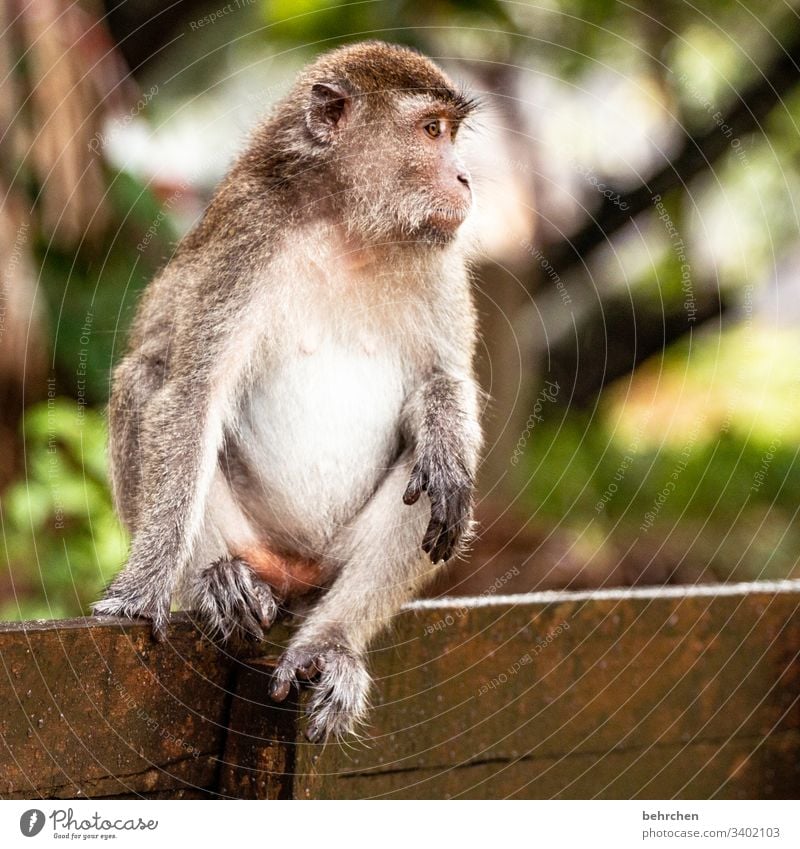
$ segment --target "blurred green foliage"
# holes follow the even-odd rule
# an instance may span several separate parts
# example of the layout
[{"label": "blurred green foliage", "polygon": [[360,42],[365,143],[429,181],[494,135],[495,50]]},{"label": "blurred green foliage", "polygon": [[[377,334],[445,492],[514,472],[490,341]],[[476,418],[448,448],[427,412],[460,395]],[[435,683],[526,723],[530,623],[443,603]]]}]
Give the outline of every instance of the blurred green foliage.
[{"label": "blurred green foliage", "polygon": [[[177,234],[169,217],[159,216],[162,206],[150,190],[129,174],[120,172],[110,175],[108,194],[113,209],[115,226],[110,228],[107,241],[104,245],[83,246],[75,253],[57,249],[43,242],[37,246],[40,281],[50,322],[54,364],[60,393],[80,398],[78,383],[85,378],[85,396],[88,403],[103,404],[107,400],[111,367],[124,349],[127,329],[141,291],[167,256]],[[155,237],[143,251],[138,248],[147,230],[156,221],[161,223]]]},{"label": "blurred green foliage", "polygon": [[433,34],[429,31],[441,28],[451,33],[460,27],[476,30],[490,36],[493,30],[514,33],[515,26],[506,4],[493,0],[431,0],[423,5],[409,0],[386,0],[382,2],[359,2],[343,4],[329,0],[276,0],[262,3],[262,13],[270,28],[270,36],[272,40],[311,45],[318,49],[331,46],[330,42],[345,42],[376,38],[424,47]]},{"label": "blurred green foliage", "polygon": [[29,409],[24,420],[24,440],[27,474],[4,493],[2,500],[2,531],[7,561],[15,566],[3,576],[3,583],[8,584],[0,610],[0,619],[64,617],[87,611],[89,603],[99,597],[101,589],[123,562],[127,543],[112,506],[106,470],[106,426],[101,414],[89,408],[81,409],[73,399],[54,397]]},{"label": "blurred green foliage", "polygon": [[800,381],[795,365],[800,354],[800,340],[791,329],[779,334],[740,326],[724,332],[712,331],[680,341],[607,390],[592,411],[578,412],[568,407],[544,405],[542,423],[535,422],[524,444],[524,460],[516,468],[516,481],[525,509],[543,526],[593,533],[600,543],[613,537],[627,541],[646,536],[683,546],[686,560],[708,569],[721,581],[800,577],[800,525],[795,521],[800,504],[798,457],[800,450]]}]

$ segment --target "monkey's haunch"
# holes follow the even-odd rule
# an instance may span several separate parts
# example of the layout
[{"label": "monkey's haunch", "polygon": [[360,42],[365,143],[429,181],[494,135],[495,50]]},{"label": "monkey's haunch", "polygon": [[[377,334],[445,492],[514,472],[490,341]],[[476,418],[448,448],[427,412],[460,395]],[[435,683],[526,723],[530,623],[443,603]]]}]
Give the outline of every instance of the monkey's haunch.
[{"label": "monkey's haunch", "polygon": [[249,565],[256,576],[273,588],[276,595],[284,600],[299,597],[323,588],[324,584],[324,570],[318,561],[294,556],[278,554],[262,544],[262,546],[249,548],[240,553],[241,558]]}]

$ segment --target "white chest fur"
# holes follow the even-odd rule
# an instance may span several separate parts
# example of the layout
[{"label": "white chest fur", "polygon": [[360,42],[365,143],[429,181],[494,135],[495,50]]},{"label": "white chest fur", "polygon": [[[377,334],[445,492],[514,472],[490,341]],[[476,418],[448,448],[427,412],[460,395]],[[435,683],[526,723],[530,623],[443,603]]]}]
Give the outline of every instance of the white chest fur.
[{"label": "white chest fur", "polygon": [[400,418],[407,391],[407,375],[399,349],[384,345],[379,348],[354,327],[349,335],[341,325],[333,332],[320,330],[317,322],[299,329],[297,338],[288,333],[279,353],[270,357],[257,372],[245,405],[241,434],[243,452],[260,485],[261,495],[274,527],[263,529],[275,536],[322,545],[324,540],[307,539],[312,527],[328,538],[338,523],[348,521],[373,491],[394,458],[399,441]]},{"label": "white chest fur", "polygon": [[[438,276],[429,277],[408,261],[355,265],[334,238],[299,238],[300,244],[317,245],[318,249],[284,264],[277,260],[271,275],[280,292],[267,285],[264,290],[271,302],[263,304],[263,314],[269,314],[269,337],[262,360],[253,363],[249,388],[234,437],[260,492],[247,494],[248,499],[258,498],[262,530],[270,536],[322,546],[340,523],[349,521],[369,498],[395,458],[400,442],[400,417],[408,395],[428,368],[425,353],[432,337],[430,291]],[[251,316],[254,332],[258,332],[259,318],[254,311]]]}]

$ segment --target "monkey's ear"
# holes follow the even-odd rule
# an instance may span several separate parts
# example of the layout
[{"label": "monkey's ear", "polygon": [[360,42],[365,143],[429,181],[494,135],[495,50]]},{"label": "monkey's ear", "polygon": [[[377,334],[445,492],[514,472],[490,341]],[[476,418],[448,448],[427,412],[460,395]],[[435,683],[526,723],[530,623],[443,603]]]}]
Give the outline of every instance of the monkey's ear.
[{"label": "monkey's ear", "polygon": [[348,90],[342,82],[327,82],[314,84],[311,89],[311,95],[309,105],[306,112],[306,122],[309,130],[314,138],[319,142],[327,144],[332,141],[336,132],[342,125],[348,114],[351,107],[351,98]]}]

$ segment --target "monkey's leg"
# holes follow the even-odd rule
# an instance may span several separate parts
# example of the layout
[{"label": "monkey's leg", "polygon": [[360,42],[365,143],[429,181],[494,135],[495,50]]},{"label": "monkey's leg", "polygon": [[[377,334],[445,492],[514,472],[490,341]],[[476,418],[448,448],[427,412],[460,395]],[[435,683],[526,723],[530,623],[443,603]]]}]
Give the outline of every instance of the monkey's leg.
[{"label": "monkey's leg", "polygon": [[224,642],[234,637],[260,640],[275,621],[278,611],[277,600],[269,583],[261,579],[246,553],[248,549],[255,550],[256,536],[250,522],[235,500],[226,477],[218,466],[208,497],[203,527],[179,591],[182,606],[194,612],[200,621],[201,627]]},{"label": "monkey's leg", "polygon": [[271,693],[278,702],[284,699],[298,677],[320,676],[310,702],[311,719],[307,733],[313,741],[330,735],[341,736],[352,730],[366,713],[370,680],[364,660],[368,644],[407,600],[415,596],[437,571],[433,564],[449,559],[462,546],[472,526],[472,491],[481,437],[477,417],[477,389],[469,374],[457,375],[436,371],[409,399],[403,414],[403,429],[414,450],[403,456],[353,522],[339,537],[331,555],[344,565],[330,590],[299,629],[276,670]]},{"label": "monkey's leg", "polygon": [[410,506],[404,506],[403,497],[414,464],[409,455],[390,471],[372,498],[341,536],[334,554],[344,565],[331,588],[294,635],[274,674],[271,695],[277,702],[285,699],[292,685],[300,679],[319,678],[314,686],[309,709],[311,715],[307,735],[313,741],[332,735],[340,737],[354,730],[367,711],[370,682],[365,660],[368,643],[383,628],[404,602],[413,597],[437,570],[419,546],[430,521],[430,508],[427,497]]},{"label": "monkey's leg", "polygon": [[218,465],[208,496],[203,526],[179,592],[183,607],[194,611],[207,630],[225,641],[234,636],[261,639],[277,618],[279,607],[290,600],[293,612],[299,599],[315,595],[330,583],[330,570],[319,560],[285,553],[266,541],[235,496],[229,479]]}]

